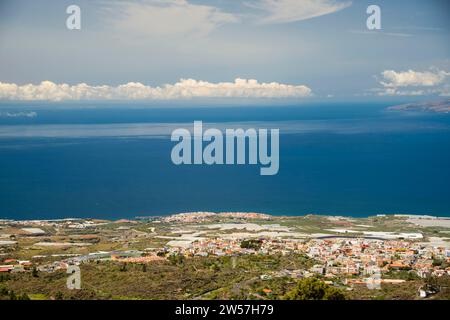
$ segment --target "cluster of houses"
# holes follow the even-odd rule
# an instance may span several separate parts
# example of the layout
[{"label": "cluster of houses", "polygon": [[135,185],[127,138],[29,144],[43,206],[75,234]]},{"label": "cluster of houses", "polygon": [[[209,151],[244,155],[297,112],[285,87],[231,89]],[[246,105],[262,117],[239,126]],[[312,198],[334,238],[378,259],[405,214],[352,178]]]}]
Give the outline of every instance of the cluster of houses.
[{"label": "cluster of houses", "polygon": [[287,254],[293,252],[299,252],[302,247],[302,241],[298,239],[288,240],[272,239],[274,238],[260,239],[260,248],[246,248],[241,245],[244,239],[234,238],[230,239],[218,238],[202,238],[201,240],[193,241],[169,241],[169,247],[164,249],[170,254],[181,254],[187,256],[206,256],[210,255],[217,256],[238,255],[249,254],[278,254],[276,253]]},{"label": "cluster of houses", "polygon": [[442,247],[427,246],[417,242],[400,240],[384,240],[360,238],[341,238],[337,237],[328,239],[311,239],[306,241],[297,239],[261,239],[261,244],[259,248],[243,248],[241,244],[243,239],[226,239],[218,238],[189,242],[182,241],[178,242],[174,241],[170,242],[171,246],[164,249],[170,254],[181,254],[187,256],[206,256],[210,255],[219,256],[250,254],[279,254],[302,253],[318,262],[310,271],[311,273],[329,276],[349,276],[370,275],[377,272],[384,273],[394,270],[407,270],[415,272],[419,277],[450,275],[450,267],[446,267],[450,262],[450,250]]},{"label": "cluster of houses", "polygon": [[[254,248],[242,247],[242,239],[204,238],[198,241],[174,243],[163,248],[151,248],[141,251],[135,250],[91,253],[86,255],[74,255],[59,261],[45,264],[38,264],[40,256],[34,257],[39,271],[51,272],[61,269],[66,269],[69,264],[79,264],[91,261],[103,261],[108,260],[133,263],[148,263],[154,261],[162,260],[171,255],[183,255],[187,257],[202,256],[231,256],[251,254],[260,254],[264,255],[297,253],[304,254],[317,262],[308,272],[312,274],[318,274],[326,276],[361,276],[373,274],[377,272],[384,273],[393,270],[409,270],[414,272],[420,277],[450,275],[450,267],[436,261],[450,263],[450,250],[438,247],[426,246],[416,242],[400,240],[384,240],[357,238],[339,238],[302,240],[298,239],[278,239],[268,238],[259,240],[259,246]],[[5,259],[0,266],[0,272],[16,272],[29,270],[34,264],[29,261],[20,261],[13,259]]]},{"label": "cluster of houses", "polygon": [[0,269],[0,274],[3,273],[8,273],[13,272],[11,273],[18,272],[23,272],[31,270],[33,264],[31,261],[25,260],[9,259],[5,259],[1,262]]},{"label": "cluster of houses", "polygon": [[270,215],[258,213],[244,212],[221,212],[217,213],[211,212],[190,212],[188,213],[183,213],[171,215],[162,219],[162,221],[167,222],[174,222],[187,223],[200,222],[205,221],[212,218],[237,219],[252,219],[271,220],[272,218]]},{"label": "cluster of houses", "polygon": [[445,274],[450,274],[450,269],[445,262],[450,262],[450,250],[440,247],[426,246],[416,242],[396,240],[357,239],[350,239],[334,238],[332,239],[314,239],[307,242],[303,250],[307,255],[320,263],[314,271],[315,273],[337,275],[370,275],[378,272],[385,273],[394,270],[407,270],[415,272],[418,276],[424,278],[430,275],[437,276],[441,276]]},{"label": "cluster of houses", "polygon": [[[127,263],[148,263],[163,260],[172,255],[182,255],[187,257],[204,256],[221,256],[291,254],[291,253],[304,254],[315,261],[315,265],[308,270],[284,270],[267,276],[287,276],[295,278],[318,275],[331,278],[337,276],[346,278],[351,282],[357,282],[362,278],[378,273],[382,274],[394,270],[406,270],[416,274],[420,277],[450,275],[450,250],[444,247],[424,244],[415,234],[402,234],[402,239],[381,239],[364,236],[359,237],[337,236],[318,238],[290,238],[274,236],[261,236],[256,238],[258,246],[242,246],[246,233],[237,233],[235,237],[225,233],[223,235],[207,236],[205,232],[199,232],[189,235],[185,234],[178,238],[159,236],[154,238],[172,239],[164,246],[142,250],[115,251],[109,252],[94,252],[86,255],[66,254],[60,257],[36,256],[30,261],[21,261],[7,258],[9,253],[0,251],[0,273],[30,271],[33,267],[42,272],[52,272],[64,269],[73,264],[77,265],[92,261],[115,261]],[[82,229],[97,226],[103,222],[77,219],[65,219],[56,221],[14,222],[15,227],[22,236],[31,237],[47,236],[47,227]],[[166,222],[181,222],[186,223],[199,222],[212,217],[255,219],[270,219],[270,216],[256,213],[220,213],[198,212],[171,216],[161,219]],[[108,234],[111,241],[130,244],[154,236],[154,228],[149,232],[140,231],[126,225],[120,225]],[[69,246],[86,246],[93,242],[101,241],[98,236],[75,232],[68,243],[42,242],[35,243],[34,246],[58,246],[62,248]],[[17,242],[5,233],[0,238],[0,247],[16,246]],[[13,222],[2,220],[0,224],[6,226]],[[129,220],[117,221],[123,224]],[[333,232],[340,232],[335,228]]]}]

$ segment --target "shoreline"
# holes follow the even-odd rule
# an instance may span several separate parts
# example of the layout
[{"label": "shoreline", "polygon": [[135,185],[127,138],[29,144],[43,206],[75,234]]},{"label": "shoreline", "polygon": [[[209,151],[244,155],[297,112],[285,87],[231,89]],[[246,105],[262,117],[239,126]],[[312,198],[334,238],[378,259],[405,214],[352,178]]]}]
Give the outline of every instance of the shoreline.
[{"label": "shoreline", "polygon": [[129,217],[125,216],[107,218],[91,216],[87,217],[71,217],[48,219],[41,219],[37,218],[27,219],[0,217],[0,223],[10,221],[19,221],[28,222],[32,221],[41,222],[53,222],[76,221],[82,220],[117,221],[125,220],[132,221],[165,219],[173,217],[185,217],[199,215],[206,217],[243,218],[253,218],[250,216],[255,215],[254,219],[260,218],[264,219],[273,218],[298,218],[310,216],[330,217],[334,218],[349,219],[388,218],[392,217],[397,218],[403,218],[417,220],[441,220],[450,221],[450,215],[446,216],[437,216],[418,214],[393,214],[357,215],[337,215],[312,213],[293,215],[278,215],[265,213],[233,211],[227,212],[219,212],[199,211],[197,212],[184,212],[169,214],[158,215],[138,216]]}]

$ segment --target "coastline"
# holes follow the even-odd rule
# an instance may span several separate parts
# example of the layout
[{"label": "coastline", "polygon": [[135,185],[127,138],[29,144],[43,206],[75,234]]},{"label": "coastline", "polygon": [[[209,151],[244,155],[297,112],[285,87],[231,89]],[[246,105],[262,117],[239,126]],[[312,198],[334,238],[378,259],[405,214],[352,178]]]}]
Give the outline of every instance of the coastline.
[{"label": "coastline", "polygon": [[[87,217],[75,217],[77,216],[50,219],[42,218],[44,219],[37,218],[27,219],[0,217],[0,222],[11,221],[18,221],[31,222],[35,221],[46,222],[57,222],[74,221],[87,220],[110,221],[127,221],[152,220],[167,219],[173,217],[186,217],[198,215],[202,215],[205,217],[232,217],[246,219],[257,219],[257,218],[270,220],[272,218],[299,218],[311,216],[327,217],[331,218],[348,219],[365,219],[377,217],[383,217],[402,218],[418,220],[430,220],[437,221],[442,220],[450,222],[450,215],[446,216],[438,216],[418,214],[379,214],[357,215],[337,215],[313,213],[297,214],[288,215],[280,214],[280,215],[256,212],[229,211],[225,212],[198,211],[196,212],[183,212],[158,215],[132,216],[134,217],[125,216],[108,218],[91,216]],[[177,221],[175,218],[171,221]]]}]

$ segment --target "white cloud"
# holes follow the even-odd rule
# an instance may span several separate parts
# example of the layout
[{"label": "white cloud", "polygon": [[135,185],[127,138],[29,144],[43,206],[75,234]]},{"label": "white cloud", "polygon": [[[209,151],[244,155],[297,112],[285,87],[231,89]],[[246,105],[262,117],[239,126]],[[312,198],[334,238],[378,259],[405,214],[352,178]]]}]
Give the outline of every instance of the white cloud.
[{"label": "white cloud", "polygon": [[395,87],[418,86],[427,86],[425,87],[435,86],[445,81],[448,76],[450,76],[450,73],[441,70],[420,72],[410,70],[403,72],[397,72],[393,70],[387,70],[381,73],[385,81],[379,82],[385,87]]},{"label": "white cloud", "polygon": [[393,70],[386,70],[381,73],[383,79],[379,83],[384,87],[372,90],[379,93],[377,95],[400,96],[438,95],[443,96],[448,96],[449,92],[449,85],[447,80],[449,79],[450,73],[442,70],[433,70],[420,72],[412,70],[398,72]]},{"label": "white cloud", "polygon": [[136,38],[149,37],[195,36],[203,36],[208,34],[222,24],[237,22],[238,18],[234,15],[223,11],[219,8],[205,5],[192,4],[185,0],[144,0],[139,2],[122,1],[109,3],[109,6],[104,8],[104,17],[108,24],[114,29],[116,33],[127,37],[132,36]]},{"label": "white cloud", "polygon": [[50,81],[44,81],[37,85],[32,84],[20,85],[8,83],[0,83],[0,99],[7,100],[45,100],[54,101],[77,100],[156,100],[202,98],[297,98],[310,96],[313,93],[309,87],[302,85],[295,85],[283,84],[275,82],[267,83],[260,83],[256,80],[238,79],[233,82],[226,82],[212,83],[205,81],[199,81],[191,79],[182,79],[178,82],[174,84],[169,84],[159,87],[155,87],[147,86],[141,83],[132,82],[114,87],[106,85],[98,86],[91,86],[84,83],[75,85],[61,84],[56,84]]},{"label": "white cloud", "polygon": [[333,13],[349,7],[352,3],[351,1],[319,0],[260,0],[256,2],[248,2],[247,5],[253,8],[261,10],[265,12],[265,16],[260,19],[258,23],[265,24],[273,24],[294,22],[313,18]]},{"label": "white cloud", "polygon": [[136,2],[126,1],[110,1],[103,9],[103,17],[108,26],[112,27],[117,35],[126,36],[132,36],[140,39],[144,37],[205,36],[224,24],[234,23],[253,18],[260,24],[271,24],[286,23],[309,19],[333,13],[348,7],[353,3],[349,0],[248,0],[243,2],[247,7],[252,8],[253,12],[245,14],[238,14],[227,12],[220,8],[212,5],[196,4],[192,3],[188,0],[143,0]]}]

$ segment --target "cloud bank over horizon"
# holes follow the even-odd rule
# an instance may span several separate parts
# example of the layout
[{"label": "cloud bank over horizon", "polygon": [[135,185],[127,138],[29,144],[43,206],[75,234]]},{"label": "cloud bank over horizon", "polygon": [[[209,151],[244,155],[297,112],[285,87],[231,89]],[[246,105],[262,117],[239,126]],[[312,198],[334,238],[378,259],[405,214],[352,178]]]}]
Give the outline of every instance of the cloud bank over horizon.
[{"label": "cloud bank over horizon", "polygon": [[178,83],[154,87],[148,86],[138,82],[131,82],[117,86],[102,85],[98,86],[93,86],[83,83],[74,85],[64,84],[59,84],[49,81],[42,81],[39,85],[31,84],[19,85],[12,83],[0,83],[0,100],[39,101],[65,101],[88,100],[178,100],[196,98],[304,98],[312,95],[312,90],[304,85],[293,85],[274,82],[268,83],[261,83],[253,79],[242,79],[238,78],[233,82],[222,82],[214,83],[189,79],[181,79]]},{"label": "cloud bank over horizon", "polygon": [[416,71],[409,69],[411,70],[398,72],[393,70],[386,70],[381,73],[383,79],[378,82],[384,88],[375,90],[378,91],[378,95],[399,96],[416,96],[437,94],[441,96],[450,96],[450,82],[449,84],[450,72],[437,69],[432,69],[428,71]]}]

